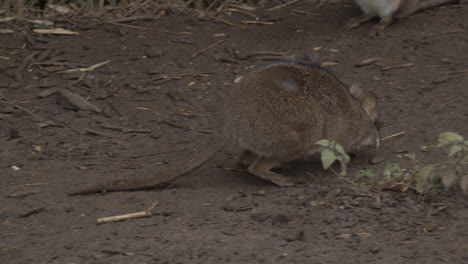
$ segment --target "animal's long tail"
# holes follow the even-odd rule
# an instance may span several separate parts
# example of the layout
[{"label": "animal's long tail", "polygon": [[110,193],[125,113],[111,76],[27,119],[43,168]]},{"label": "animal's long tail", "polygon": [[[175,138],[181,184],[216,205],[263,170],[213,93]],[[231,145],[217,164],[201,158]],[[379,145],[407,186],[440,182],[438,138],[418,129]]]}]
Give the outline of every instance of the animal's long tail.
[{"label": "animal's long tail", "polygon": [[398,18],[400,18],[408,16],[414,13],[422,11],[426,9],[443,5],[449,4],[453,4],[462,1],[460,0],[422,0],[404,1],[400,0],[402,4],[398,13]]},{"label": "animal's long tail", "polygon": [[218,137],[213,136],[205,143],[200,145],[198,151],[193,155],[196,156],[187,162],[177,166],[176,168],[160,172],[161,177],[153,175],[143,178],[136,178],[115,180],[111,182],[98,183],[72,192],[68,194],[69,196],[103,192],[138,190],[151,189],[173,181],[182,177],[199,168],[206,163],[211,160],[222,147],[222,142]]},{"label": "animal's long tail", "polygon": [[425,9],[427,9],[433,7],[449,4],[452,4],[460,2],[460,0],[421,0],[419,5],[417,9],[417,11],[421,11]]}]

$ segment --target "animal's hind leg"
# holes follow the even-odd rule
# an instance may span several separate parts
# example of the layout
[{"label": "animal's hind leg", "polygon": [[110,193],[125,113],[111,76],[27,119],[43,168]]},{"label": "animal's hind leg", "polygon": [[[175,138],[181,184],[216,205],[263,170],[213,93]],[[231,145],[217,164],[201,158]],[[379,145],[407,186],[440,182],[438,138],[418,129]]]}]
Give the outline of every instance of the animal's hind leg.
[{"label": "animal's hind leg", "polygon": [[364,14],[359,17],[352,18],[348,20],[349,21],[345,24],[345,28],[349,30],[359,27],[361,24],[370,20],[374,17]]},{"label": "animal's hind leg", "polygon": [[373,26],[372,27],[368,35],[370,37],[376,37],[382,34],[383,30],[394,21],[392,16],[388,16],[381,19],[380,22]]},{"label": "animal's hind leg", "polygon": [[293,181],[278,173],[271,171],[271,169],[281,164],[281,161],[273,159],[258,157],[248,168],[249,172],[260,177],[277,185],[282,187],[293,186],[296,184]]},{"label": "animal's hind leg", "polygon": [[247,167],[253,163],[256,157],[255,153],[252,152],[248,150],[243,150],[243,151],[237,163],[238,166],[243,167]]}]

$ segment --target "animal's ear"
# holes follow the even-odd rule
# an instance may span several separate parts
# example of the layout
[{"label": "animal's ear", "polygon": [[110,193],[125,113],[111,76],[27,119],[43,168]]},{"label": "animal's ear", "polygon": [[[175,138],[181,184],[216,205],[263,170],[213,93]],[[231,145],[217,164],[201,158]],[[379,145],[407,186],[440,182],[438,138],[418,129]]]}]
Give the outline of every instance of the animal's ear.
[{"label": "animal's ear", "polygon": [[351,95],[360,102],[362,103],[362,102],[364,98],[364,94],[360,87],[356,84],[352,84],[350,88],[349,89]]},{"label": "animal's ear", "polygon": [[373,122],[377,121],[378,113],[378,98],[376,94],[372,92],[366,92],[363,96],[363,101],[362,99],[361,104],[363,108],[370,117]]}]

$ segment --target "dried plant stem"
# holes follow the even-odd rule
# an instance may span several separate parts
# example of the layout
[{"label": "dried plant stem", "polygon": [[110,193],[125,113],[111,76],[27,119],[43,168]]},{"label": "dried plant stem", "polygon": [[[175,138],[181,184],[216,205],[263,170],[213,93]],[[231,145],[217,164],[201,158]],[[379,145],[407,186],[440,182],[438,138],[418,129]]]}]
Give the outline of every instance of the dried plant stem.
[{"label": "dried plant stem", "polygon": [[45,119],[36,114],[29,110],[23,107],[18,105],[18,104],[13,103],[4,101],[0,101],[0,103],[7,104],[11,105],[31,115],[39,120],[43,122],[47,122],[48,120]]},{"label": "dried plant stem", "polygon": [[402,132],[397,133],[392,135],[390,135],[381,139],[382,141],[387,140],[391,138],[396,137],[402,135],[403,135],[406,133],[402,131]]},{"label": "dried plant stem", "polygon": [[202,54],[206,52],[210,49],[224,42],[224,40],[220,40],[207,47],[197,52],[191,56],[191,60],[192,59],[198,56],[198,55]]},{"label": "dried plant stem", "polygon": [[292,1],[276,6],[269,9],[267,10],[270,11],[271,11],[283,8],[284,7],[291,5],[300,1],[302,0],[292,0]]},{"label": "dried plant stem", "polygon": [[140,212],[114,216],[101,218],[97,219],[97,223],[99,224],[104,223],[121,221],[129,219],[134,219],[138,218],[149,217],[153,215],[154,214],[152,211],[158,203],[156,200],[146,211],[144,211]]}]

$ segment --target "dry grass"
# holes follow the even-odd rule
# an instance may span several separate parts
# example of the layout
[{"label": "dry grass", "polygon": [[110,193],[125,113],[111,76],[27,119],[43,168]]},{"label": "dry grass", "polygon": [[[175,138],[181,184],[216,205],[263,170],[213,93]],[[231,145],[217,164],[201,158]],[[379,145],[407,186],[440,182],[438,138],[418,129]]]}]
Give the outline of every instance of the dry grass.
[{"label": "dry grass", "polygon": [[[105,16],[111,18],[158,15],[162,10],[179,13],[191,10],[218,12],[224,9],[235,8],[249,11],[267,5],[279,5],[288,1],[282,0],[187,0],[0,0],[0,15],[8,17],[11,16],[32,18],[33,17],[51,17],[65,14],[78,16],[82,15],[99,16]],[[55,6],[65,7],[65,9],[57,9]],[[63,11],[68,9],[68,13]]]}]

